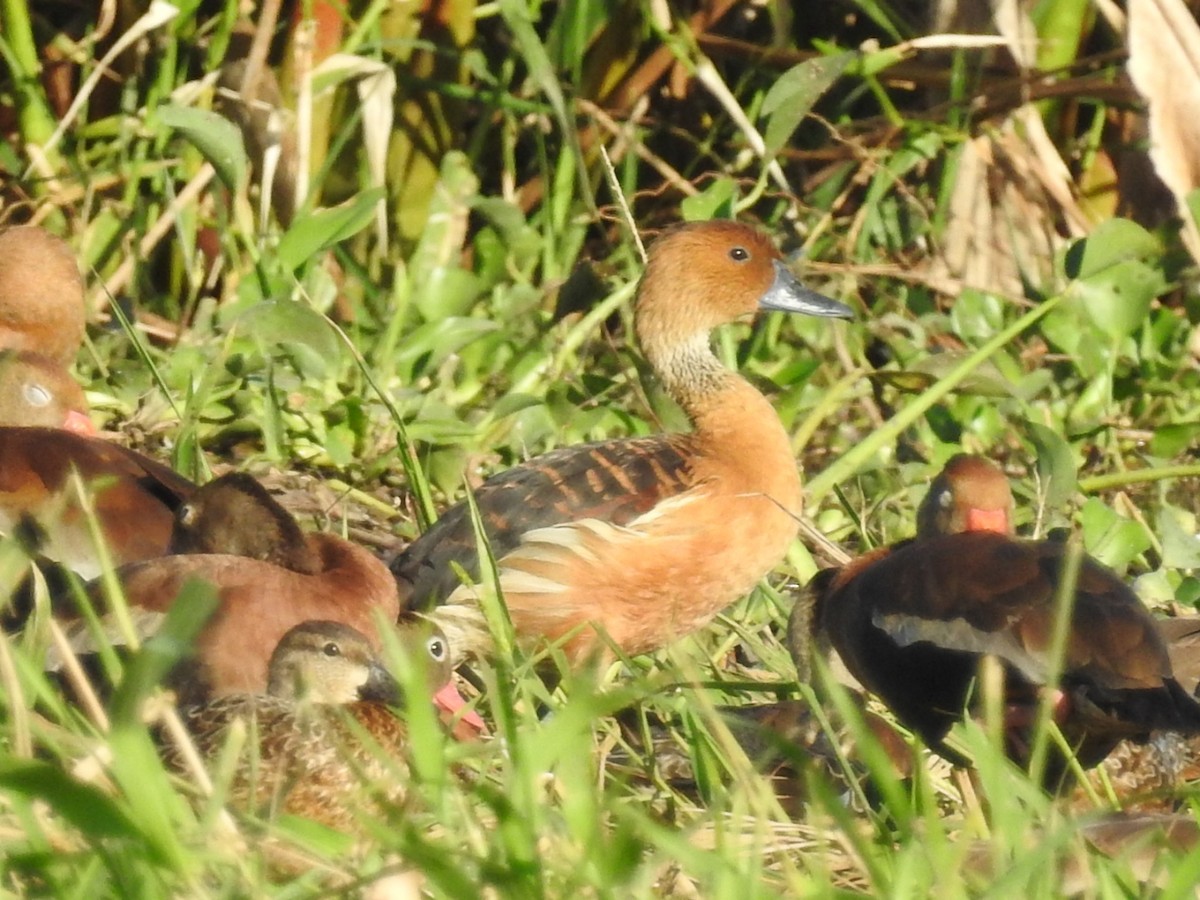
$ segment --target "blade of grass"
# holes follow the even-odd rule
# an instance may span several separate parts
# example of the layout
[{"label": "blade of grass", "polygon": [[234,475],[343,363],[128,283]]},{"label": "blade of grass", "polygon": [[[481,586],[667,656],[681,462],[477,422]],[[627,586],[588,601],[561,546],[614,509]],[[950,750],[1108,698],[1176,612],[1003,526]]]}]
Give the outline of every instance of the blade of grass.
[{"label": "blade of grass", "polygon": [[1045,301],[1022,316],[966,358],[963,362],[883,425],[857,444],[825,470],[808,481],[807,490],[809,501],[815,503],[821,499],[837,484],[851,477],[861,465],[871,459],[885,446],[893,442],[931,408],[946,396],[987,359],[1058,306],[1066,296],[1061,294]]}]

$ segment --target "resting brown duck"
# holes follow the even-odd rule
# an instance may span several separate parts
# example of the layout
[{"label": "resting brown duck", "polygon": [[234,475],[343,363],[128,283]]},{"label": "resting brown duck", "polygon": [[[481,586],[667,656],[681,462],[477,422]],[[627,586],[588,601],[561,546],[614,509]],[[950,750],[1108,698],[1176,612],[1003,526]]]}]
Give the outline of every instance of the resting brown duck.
[{"label": "resting brown duck", "polygon": [[45,356],[28,351],[0,350],[0,427],[37,427],[60,428],[80,434],[94,434],[96,430],[88,414],[88,405],[82,389],[63,365]]},{"label": "resting brown duck", "polygon": [[162,556],[169,549],[175,511],[196,485],[166,466],[136,452],[100,439],[53,428],[0,427],[0,533],[20,537],[31,554],[46,557],[90,580],[101,573],[101,556],[72,486],[72,474],[76,472],[93,497],[96,518],[114,566]]}]

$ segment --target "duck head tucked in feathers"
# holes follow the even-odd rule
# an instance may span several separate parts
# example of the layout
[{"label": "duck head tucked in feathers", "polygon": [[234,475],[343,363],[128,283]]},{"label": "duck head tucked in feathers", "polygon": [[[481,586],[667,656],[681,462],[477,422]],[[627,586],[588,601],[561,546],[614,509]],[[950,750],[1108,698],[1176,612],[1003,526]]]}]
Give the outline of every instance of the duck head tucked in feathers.
[{"label": "duck head tucked in feathers", "polygon": [[86,322],[83,285],[75,255],[65,241],[37,226],[16,226],[0,232],[0,348],[38,353],[63,366],[71,365],[78,353],[83,340]]}]

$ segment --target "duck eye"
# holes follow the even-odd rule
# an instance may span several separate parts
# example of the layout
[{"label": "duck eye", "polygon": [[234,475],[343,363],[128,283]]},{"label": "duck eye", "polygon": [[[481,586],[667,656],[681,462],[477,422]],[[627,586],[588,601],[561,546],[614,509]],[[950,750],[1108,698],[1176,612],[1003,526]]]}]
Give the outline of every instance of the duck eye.
[{"label": "duck eye", "polygon": [[192,503],[185,503],[178,509],[177,518],[182,525],[189,526],[195,523],[197,515],[197,509]]},{"label": "duck eye", "polygon": [[431,657],[436,661],[440,661],[444,659],[446,655],[446,650],[444,642],[439,638],[431,638],[428,642],[427,649]]},{"label": "duck eye", "polygon": [[38,384],[25,384],[23,391],[23,396],[30,407],[41,408],[48,406],[51,400],[51,394],[46,388]]},{"label": "duck eye", "polygon": [[327,657],[335,657],[340,656],[340,649],[337,643],[331,641],[324,644],[322,651]]},{"label": "duck eye", "polygon": [[953,492],[948,489],[941,492],[938,496],[937,501],[939,506],[943,508],[947,508],[952,507],[954,500]]},{"label": "duck eye", "polygon": [[736,262],[742,262],[748,260],[750,257],[750,253],[744,247],[736,246],[729,251],[729,257]]}]

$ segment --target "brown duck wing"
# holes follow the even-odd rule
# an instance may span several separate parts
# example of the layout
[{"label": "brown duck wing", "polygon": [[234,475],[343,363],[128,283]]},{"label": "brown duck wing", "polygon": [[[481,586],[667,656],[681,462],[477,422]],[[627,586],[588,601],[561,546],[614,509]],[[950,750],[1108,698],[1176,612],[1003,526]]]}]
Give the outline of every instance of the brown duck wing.
[{"label": "brown duck wing", "polygon": [[[474,494],[493,554],[499,559],[516,548],[527,531],[592,517],[621,527],[651,509],[662,500],[687,490],[693,483],[690,440],[685,434],[577,445],[548,453],[489,478]],[[472,578],[479,578],[479,564],[469,507],[463,501],[450,509],[423,535],[394,559],[389,567],[400,583],[406,609],[426,610],[443,601],[461,582],[450,563],[461,565]]]},{"label": "brown duck wing", "polygon": [[1159,632],[1166,644],[1171,661],[1173,673],[1185,690],[1194,695],[1200,688],[1200,616],[1183,616],[1175,618],[1156,620]]},{"label": "brown duck wing", "polygon": [[174,511],[194,489],[194,484],[167,467],[129,449],[57,429],[0,427],[0,522],[18,523],[38,549],[90,577],[98,573],[85,522],[71,495],[70,476],[76,470],[93,491],[97,518],[118,564],[159,556],[166,551],[174,521]]},{"label": "brown duck wing", "polygon": [[[395,804],[401,801],[406,788],[402,755],[407,741],[405,724],[386,708],[374,703],[355,703],[342,707],[299,707],[289,701],[270,696],[238,694],[224,697],[184,710],[184,721],[202,757],[213,762],[223,750],[235,722],[245,722],[258,743],[243,752],[230,787],[230,798],[237,806],[257,808],[277,807],[290,814],[306,816],[333,828],[351,827],[367,796],[375,795]],[[163,753],[167,764],[178,771],[186,771],[180,748],[164,740]],[[361,736],[364,731],[370,736],[365,742]]]},{"label": "brown duck wing", "polygon": [[[971,533],[932,539],[905,547],[835,582],[822,608],[833,641],[853,673],[929,740],[938,741],[964,709],[981,655],[990,654],[1002,660],[1009,674],[1010,701],[1047,683],[1056,598],[1066,548],[1054,542],[1024,542],[989,533]],[[1086,558],[1080,568],[1073,616],[1061,681],[1085,720],[1081,730],[1131,734],[1158,728],[1196,729],[1200,724],[1200,709],[1186,697],[1172,677],[1166,650],[1150,616],[1124,584],[1100,564]]]}]

